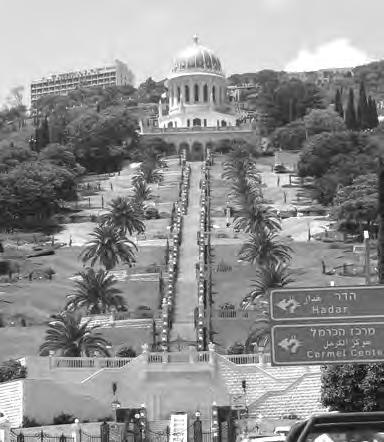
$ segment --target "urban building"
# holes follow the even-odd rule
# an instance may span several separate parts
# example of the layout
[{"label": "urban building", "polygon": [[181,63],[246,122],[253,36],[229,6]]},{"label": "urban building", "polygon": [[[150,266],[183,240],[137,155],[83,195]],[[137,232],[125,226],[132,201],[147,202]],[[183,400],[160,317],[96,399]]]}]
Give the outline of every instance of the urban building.
[{"label": "urban building", "polygon": [[133,74],[128,68],[126,64],[116,59],[114,64],[110,66],[79,71],[69,72],[52,75],[48,77],[33,81],[31,84],[31,102],[32,106],[41,96],[53,94],[60,95],[65,95],[69,92],[81,87],[83,88],[97,86],[105,87],[119,85],[128,85],[133,83]]},{"label": "urban building", "polygon": [[241,138],[249,142],[257,143],[257,128],[256,121],[244,118],[230,98],[227,87],[227,82],[220,59],[212,50],[200,44],[197,36],[193,36],[193,43],[177,55],[165,84],[167,91],[166,97],[159,102],[157,120],[149,119],[140,122],[142,136],[155,136],[160,137],[170,144],[174,144],[177,151],[186,150],[188,159],[202,160],[206,148],[211,144],[223,139]]}]

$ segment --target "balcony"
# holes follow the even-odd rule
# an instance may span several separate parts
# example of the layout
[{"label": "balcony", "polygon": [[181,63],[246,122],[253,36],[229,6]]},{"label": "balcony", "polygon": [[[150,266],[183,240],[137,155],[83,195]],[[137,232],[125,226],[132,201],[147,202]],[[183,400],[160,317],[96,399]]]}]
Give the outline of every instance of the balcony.
[{"label": "balcony", "polygon": [[170,128],[148,127],[144,127],[142,134],[146,135],[149,134],[167,134],[188,133],[192,134],[197,133],[217,133],[240,132],[238,133],[246,132],[250,132],[253,130],[251,124],[246,124],[239,126],[223,126],[225,127],[210,126],[206,127],[200,126],[177,128],[174,127]]}]

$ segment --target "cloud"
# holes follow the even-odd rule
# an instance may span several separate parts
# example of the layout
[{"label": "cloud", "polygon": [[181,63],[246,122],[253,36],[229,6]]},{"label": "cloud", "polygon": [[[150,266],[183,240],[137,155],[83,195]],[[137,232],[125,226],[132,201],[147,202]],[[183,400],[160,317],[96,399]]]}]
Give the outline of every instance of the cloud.
[{"label": "cloud", "polygon": [[304,49],[300,50],[296,58],[292,60],[286,65],[284,69],[291,72],[300,71],[310,71],[327,68],[333,68],[352,67],[372,61],[372,59],[363,51],[353,46],[347,38],[340,38],[321,45],[311,51]]}]

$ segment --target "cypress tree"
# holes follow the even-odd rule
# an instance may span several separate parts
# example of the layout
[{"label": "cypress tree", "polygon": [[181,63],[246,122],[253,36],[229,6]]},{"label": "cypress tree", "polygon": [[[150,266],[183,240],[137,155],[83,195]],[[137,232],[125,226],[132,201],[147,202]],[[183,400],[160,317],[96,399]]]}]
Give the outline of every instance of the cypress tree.
[{"label": "cypress tree", "polygon": [[342,101],[342,95],[340,90],[338,89],[336,90],[335,101],[335,110],[339,115],[342,118],[344,118],[344,111]]},{"label": "cypress tree", "polygon": [[365,87],[363,82],[361,82],[360,85],[359,98],[357,108],[357,123],[358,129],[363,130],[369,128],[369,112],[367,99],[365,89]]},{"label": "cypress tree", "polygon": [[41,149],[45,147],[49,144],[50,140],[49,129],[48,121],[48,117],[46,116],[42,123],[40,136],[41,142],[40,150]]},{"label": "cypress tree", "polygon": [[377,127],[379,123],[377,111],[377,108],[375,100],[370,96],[368,98],[368,108],[369,120],[368,118],[369,124],[369,128],[373,129],[373,128]]},{"label": "cypress tree", "polygon": [[356,117],[356,113],[354,105],[354,92],[352,88],[350,88],[349,93],[348,101],[345,116],[345,121],[346,125],[349,130],[356,130],[358,129]]},{"label": "cypress tree", "polygon": [[379,284],[384,284],[384,163],[383,158],[379,157],[378,162],[378,220],[379,226],[378,245],[378,270]]}]

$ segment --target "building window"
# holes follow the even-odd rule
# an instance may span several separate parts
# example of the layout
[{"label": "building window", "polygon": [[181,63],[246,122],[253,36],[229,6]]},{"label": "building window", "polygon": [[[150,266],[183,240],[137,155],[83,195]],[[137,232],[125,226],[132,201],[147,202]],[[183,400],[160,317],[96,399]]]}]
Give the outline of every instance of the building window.
[{"label": "building window", "polygon": [[185,85],[185,102],[188,103],[190,102],[190,90],[188,85]]},{"label": "building window", "polygon": [[199,101],[199,87],[196,83],[194,86],[194,101],[197,102]]},{"label": "building window", "polygon": [[227,125],[226,121],[224,120],[221,121],[221,126],[224,127],[228,126]]},{"label": "building window", "polygon": [[212,100],[215,104],[216,100],[216,89],[214,85],[212,88]]},{"label": "building window", "polygon": [[207,119],[204,119],[204,127],[207,127]]},{"label": "building window", "polygon": [[203,100],[204,102],[208,102],[208,86],[205,84],[203,88]]},{"label": "building window", "polygon": [[191,120],[187,119],[187,127],[190,127],[190,121]]},{"label": "building window", "polygon": [[193,120],[193,126],[197,126],[201,127],[201,120],[200,118],[196,118],[194,119]]},{"label": "building window", "polygon": [[180,103],[181,94],[181,90],[179,86],[177,88],[177,103]]},{"label": "building window", "polygon": [[172,128],[173,127],[173,123],[171,122],[168,123],[168,128]]}]

